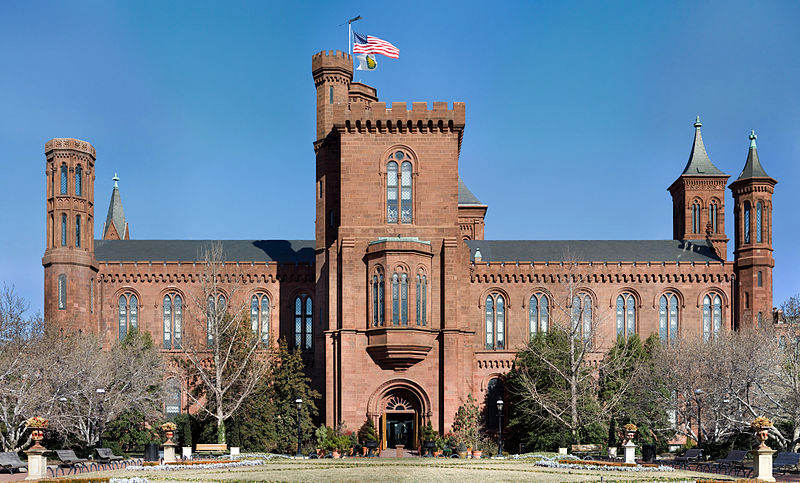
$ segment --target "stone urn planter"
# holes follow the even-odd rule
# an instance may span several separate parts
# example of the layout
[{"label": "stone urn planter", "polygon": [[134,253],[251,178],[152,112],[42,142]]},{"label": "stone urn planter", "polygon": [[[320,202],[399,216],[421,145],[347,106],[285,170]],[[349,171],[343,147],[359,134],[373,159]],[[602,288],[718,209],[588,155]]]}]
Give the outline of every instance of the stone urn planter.
[{"label": "stone urn planter", "polygon": [[31,438],[34,442],[32,449],[40,450],[45,448],[40,443],[44,438],[44,431],[48,428],[49,422],[48,420],[38,416],[27,419],[26,423],[26,427],[31,430]]},{"label": "stone urn planter", "polygon": [[472,450],[472,458],[476,459],[480,459],[482,456],[482,451],[478,450],[474,450],[473,452]]},{"label": "stone urn planter", "polygon": [[759,442],[759,446],[758,449],[769,449],[766,443],[769,436],[769,430],[773,425],[771,421],[765,417],[758,417],[751,423],[751,427],[755,432],[756,437]]},{"label": "stone urn planter", "polygon": [[369,440],[365,441],[364,446],[365,447],[367,451],[366,451],[365,455],[369,456],[374,454],[376,449],[378,445],[377,441],[372,440]]},{"label": "stone urn planter", "polygon": [[457,447],[457,451],[459,458],[467,458],[467,454],[468,448],[464,445],[462,444]]},{"label": "stone urn planter", "polygon": [[433,453],[436,447],[436,442],[431,440],[427,440],[423,442],[422,447],[424,449],[424,453],[423,451],[424,456],[429,457],[433,456]]}]

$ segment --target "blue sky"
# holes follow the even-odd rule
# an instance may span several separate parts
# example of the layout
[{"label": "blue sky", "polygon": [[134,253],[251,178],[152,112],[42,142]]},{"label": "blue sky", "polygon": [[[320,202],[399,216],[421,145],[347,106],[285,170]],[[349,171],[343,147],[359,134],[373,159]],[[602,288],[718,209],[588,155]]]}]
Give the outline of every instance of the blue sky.
[{"label": "blue sky", "polygon": [[[108,206],[114,172],[119,173],[122,198],[133,238],[311,239],[314,235],[314,88],[310,71],[310,56],[320,50],[347,48],[346,19],[362,14],[354,29],[391,41],[402,50],[399,61],[380,58],[377,72],[357,74],[355,79],[375,86],[383,101],[465,101],[468,121],[460,161],[460,176],[488,207],[486,239],[671,239],[671,200],[666,189],[682,171],[692,144],[694,115],[701,115],[705,143],[712,161],[735,180],[746,159],[750,128],[758,132],[759,154],[766,171],[779,181],[774,198],[774,304],[800,291],[800,222],[800,54],[800,2],[402,2],[321,2],[5,1],[0,22],[0,128],[3,204],[0,214],[0,280],[14,285],[35,311],[42,308],[45,222],[44,143],[52,137],[77,137],[96,146],[95,237],[99,237]],[[732,239],[732,203],[728,192],[726,202],[727,232]]]}]

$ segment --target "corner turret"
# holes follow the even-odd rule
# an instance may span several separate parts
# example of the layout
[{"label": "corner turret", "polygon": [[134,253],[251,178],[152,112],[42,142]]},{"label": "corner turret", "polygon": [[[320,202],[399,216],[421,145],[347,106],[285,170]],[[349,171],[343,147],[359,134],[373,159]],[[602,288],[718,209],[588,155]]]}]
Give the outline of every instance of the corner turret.
[{"label": "corner turret", "polygon": [[326,137],[333,126],[333,113],[336,106],[348,106],[349,92],[353,74],[352,56],[338,50],[320,52],[312,56],[312,73],[317,93],[317,130],[316,139],[320,140]]}]

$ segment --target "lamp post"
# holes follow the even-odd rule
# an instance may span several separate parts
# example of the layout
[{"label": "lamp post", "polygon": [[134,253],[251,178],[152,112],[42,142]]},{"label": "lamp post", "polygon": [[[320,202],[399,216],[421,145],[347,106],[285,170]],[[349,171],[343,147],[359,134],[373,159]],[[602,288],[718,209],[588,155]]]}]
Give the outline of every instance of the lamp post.
[{"label": "lamp post", "polygon": [[504,404],[502,398],[496,401],[498,412],[498,449],[497,456],[502,458],[503,454],[502,428],[503,404]]},{"label": "lamp post", "polygon": [[97,426],[98,430],[98,443],[101,448],[102,446],[102,431],[104,424],[104,418],[103,414],[104,410],[103,403],[106,391],[104,388],[96,388],[96,394],[100,397],[99,406],[99,421]]},{"label": "lamp post", "polygon": [[701,412],[701,396],[704,392],[700,389],[695,389],[695,395],[697,407],[698,431],[697,438],[698,446],[700,446],[702,438]]},{"label": "lamp post", "polygon": [[301,398],[297,398],[295,402],[297,407],[297,452],[296,457],[302,457],[301,448],[301,412],[302,402],[303,402]]}]

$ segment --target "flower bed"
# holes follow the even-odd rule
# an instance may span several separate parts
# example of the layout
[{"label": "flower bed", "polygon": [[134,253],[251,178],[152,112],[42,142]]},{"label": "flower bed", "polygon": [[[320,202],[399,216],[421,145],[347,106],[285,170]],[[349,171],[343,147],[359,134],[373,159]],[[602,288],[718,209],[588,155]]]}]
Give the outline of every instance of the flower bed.
[{"label": "flower bed", "polygon": [[86,478],[75,478],[71,479],[63,478],[55,478],[38,480],[38,483],[148,483],[148,479],[139,477],[124,478],[94,477],[90,477]]},{"label": "flower bed", "polygon": [[249,455],[242,455],[244,458],[236,460],[227,459],[223,460],[181,461],[172,463],[160,464],[153,464],[131,465],[126,467],[127,470],[142,470],[173,471],[191,469],[219,469],[262,465],[271,459],[280,458],[289,458],[285,455],[266,454],[254,459],[246,457]]},{"label": "flower bed", "polygon": [[528,453],[530,454],[516,455],[512,456],[512,459],[536,459],[535,464],[546,467],[551,468],[594,470],[623,471],[632,471],[636,472],[655,471],[672,472],[674,468],[667,466],[651,464],[633,464],[617,462],[613,462],[582,460],[571,455],[554,457],[550,457],[540,454]]}]

